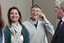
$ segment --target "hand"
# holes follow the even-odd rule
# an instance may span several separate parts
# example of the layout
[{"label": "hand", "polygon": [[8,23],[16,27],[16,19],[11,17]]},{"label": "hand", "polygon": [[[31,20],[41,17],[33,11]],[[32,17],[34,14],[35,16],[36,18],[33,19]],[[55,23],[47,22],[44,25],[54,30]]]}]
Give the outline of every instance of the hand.
[{"label": "hand", "polygon": [[46,18],[44,14],[42,13],[40,13],[39,16],[40,17],[44,20],[44,18]]}]

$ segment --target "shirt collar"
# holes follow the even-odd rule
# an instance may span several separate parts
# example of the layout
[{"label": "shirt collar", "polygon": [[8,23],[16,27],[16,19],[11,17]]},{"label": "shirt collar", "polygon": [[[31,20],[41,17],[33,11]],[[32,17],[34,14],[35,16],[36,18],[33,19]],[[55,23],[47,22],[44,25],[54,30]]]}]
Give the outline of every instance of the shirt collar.
[{"label": "shirt collar", "polygon": [[63,16],[61,20],[62,20],[63,23],[64,21],[64,17]]}]

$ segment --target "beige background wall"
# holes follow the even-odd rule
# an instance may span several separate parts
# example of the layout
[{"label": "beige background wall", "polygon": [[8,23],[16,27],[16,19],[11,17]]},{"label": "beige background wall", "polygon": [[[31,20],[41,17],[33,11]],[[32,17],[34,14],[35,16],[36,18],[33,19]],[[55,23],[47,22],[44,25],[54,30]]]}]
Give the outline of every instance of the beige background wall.
[{"label": "beige background wall", "polygon": [[[7,13],[9,8],[13,6],[17,6],[21,12],[23,20],[24,22],[30,15],[30,8],[32,5],[32,0],[0,0],[1,5],[2,9],[2,11],[5,21],[5,25],[8,23],[7,18]],[[34,0],[34,4],[38,4],[41,8],[42,6],[42,11],[46,16],[51,23],[52,23],[55,28],[56,28],[57,22],[59,21],[57,21],[54,7],[55,7],[55,2],[54,4],[55,0],[37,0],[39,1],[35,0]]]},{"label": "beige background wall", "polygon": [[0,0],[1,5],[2,9],[2,13],[5,20],[5,25],[9,24],[8,23],[7,18],[7,13],[9,8],[13,6],[17,6],[21,12],[23,20],[24,22],[30,15],[30,8],[32,5],[32,0]]},{"label": "beige background wall", "polygon": [[[2,9],[2,13],[5,20],[5,25],[9,24],[8,23],[7,18],[7,13],[9,8],[13,6],[17,6],[21,12],[23,20],[24,22],[30,15],[30,8],[32,5],[32,0],[0,0],[1,5]],[[34,0],[34,4],[38,4],[41,8],[42,6],[42,12],[46,15],[47,19],[51,22],[54,27],[55,29],[58,22],[57,18],[56,20],[55,8],[54,10],[55,5],[54,1],[55,3],[55,0]],[[50,40],[49,41],[50,43]]]}]

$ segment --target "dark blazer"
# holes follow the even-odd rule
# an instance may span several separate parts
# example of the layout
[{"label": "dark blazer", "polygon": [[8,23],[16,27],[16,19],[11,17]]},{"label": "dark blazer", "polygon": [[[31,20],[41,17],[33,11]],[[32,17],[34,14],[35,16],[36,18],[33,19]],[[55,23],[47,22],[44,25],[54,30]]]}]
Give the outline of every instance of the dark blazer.
[{"label": "dark blazer", "polygon": [[[7,27],[5,27],[4,32],[5,43],[11,43],[11,32],[9,28]],[[29,37],[29,33],[27,29],[26,28],[22,28],[21,34],[23,35],[24,39],[23,43],[30,43]]]},{"label": "dark blazer", "polygon": [[55,33],[52,39],[51,43],[64,43],[64,23],[60,26],[62,27],[57,28]]}]

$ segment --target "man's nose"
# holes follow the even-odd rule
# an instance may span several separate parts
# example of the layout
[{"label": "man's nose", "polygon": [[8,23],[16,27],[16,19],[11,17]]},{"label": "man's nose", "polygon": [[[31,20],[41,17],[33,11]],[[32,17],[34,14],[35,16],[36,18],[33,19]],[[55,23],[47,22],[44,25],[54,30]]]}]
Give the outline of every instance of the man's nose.
[{"label": "man's nose", "polygon": [[39,12],[35,11],[33,12],[36,14]]}]

